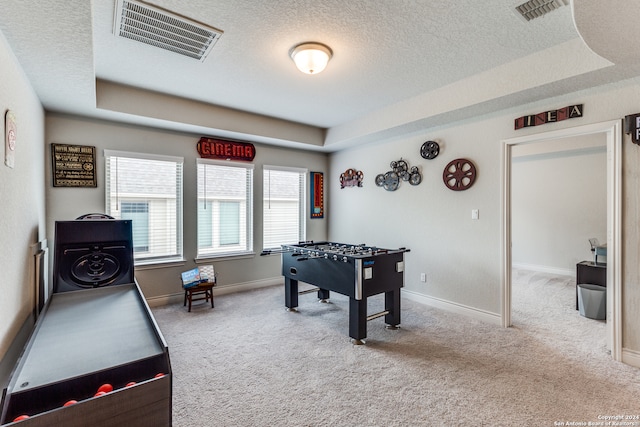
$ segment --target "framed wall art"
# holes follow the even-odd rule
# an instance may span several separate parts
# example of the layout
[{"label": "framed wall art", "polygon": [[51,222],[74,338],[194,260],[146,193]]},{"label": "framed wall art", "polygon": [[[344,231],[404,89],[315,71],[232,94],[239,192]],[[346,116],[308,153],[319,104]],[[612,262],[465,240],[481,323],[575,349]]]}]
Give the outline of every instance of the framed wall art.
[{"label": "framed wall art", "polygon": [[310,216],[313,220],[313,218],[324,218],[324,209],[323,172],[310,172],[310,200],[311,204],[310,208]]},{"label": "framed wall art", "polygon": [[96,172],[95,146],[87,146],[51,143],[53,183],[53,187],[97,187]]}]

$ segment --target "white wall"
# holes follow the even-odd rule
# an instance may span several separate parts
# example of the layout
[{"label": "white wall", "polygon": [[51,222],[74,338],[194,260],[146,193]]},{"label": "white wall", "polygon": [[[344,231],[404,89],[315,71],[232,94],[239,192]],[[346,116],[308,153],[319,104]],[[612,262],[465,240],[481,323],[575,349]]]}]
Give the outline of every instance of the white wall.
[{"label": "white wall", "polygon": [[[405,255],[405,289],[411,291],[490,313],[499,313],[500,219],[499,213],[500,141],[495,134],[508,133],[510,119],[478,121],[461,126],[438,129],[418,135],[333,154],[331,160],[330,199],[331,211],[329,231],[331,241],[364,242],[382,247],[407,247],[412,251]],[[423,175],[423,182],[415,187],[403,181],[395,192],[389,192],[375,185],[375,176],[390,170],[390,162],[401,158],[408,161],[409,167],[418,165]],[[475,164],[478,176],[472,187],[465,191],[453,191],[444,186],[442,175],[444,167],[455,158],[467,158]],[[339,188],[338,176],[350,167],[364,172],[363,188]],[[427,160],[420,156],[421,145],[428,140],[435,140],[440,146],[440,153],[435,159]],[[471,209],[479,209],[479,220],[471,220]],[[427,283],[421,283],[419,279],[422,272],[426,273]]]},{"label": "white wall", "polygon": [[[184,254],[186,260],[185,264],[151,268],[136,268],[136,277],[146,298],[159,298],[182,293],[179,273],[195,267],[197,210],[196,177],[197,142],[201,136],[85,119],[48,113],[46,117],[46,156],[50,158],[50,143],[59,143],[95,146],[97,155],[96,163],[98,183],[97,188],[73,188],[51,187],[51,162],[46,163],[48,239],[52,248],[54,244],[54,225],[56,220],[72,220],[83,214],[93,212],[105,212],[104,182],[104,149],[149,153],[184,157]],[[256,151],[254,177],[254,240],[255,256],[213,261],[220,288],[242,285],[256,286],[282,281],[279,256],[259,257],[262,246],[262,165],[305,167],[310,171],[326,172],[328,161],[327,154],[314,152],[300,151],[256,144]],[[313,240],[327,239],[327,219],[307,219],[307,238]]]},{"label": "white wall", "polygon": [[[426,129],[422,133],[336,153],[331,158],[329,239],[362,242],[393,247],[406,246],[412,250],[406,256],[405,289],[409,295],[430,303],[496,318],[500,315],[501,263],[501,140],[622,118],[639,110],[640,85],[634,80],[534,103],[448,126]],[[638,259],[638,208],[640,201],[638,194],[640,146],[624,142],[622,157],[636,160],[625,160],[623,243],[623,282],[623,348],[640,351],[640,293]],[[401,157],[422,168],[424,182],[415,188],[403,183],[396,192],[387,192],[374,185],[375,175],[389,169],[389,162]],[[476,164],[478,175],[475,185],[464,192],[452,192],[443,185],[442,174],[446,162],[459,157],[468,158]],[[573,104],[584,104],[585,117],[514,131],[514,118]],[[363,170],[365,179],[362,189],[338,189],[338,176],[348,168]],[[433,160],[422,159],[419,154],[420,145],[426,140],[435,140],[442,146],[439,156]],[[574,198],[587,197],[590,188],[576,188]],[[471,209],[479,209],[479,220],[471,220]],[[420,272],[427,273],[427,283],[420,282]]]},{"label": "white wall", "polygon": [[587,239],[596,238],[602,243],[606,243],[607,220],[606,187],[606,139],[603,133],[542,143],[514,146],[512,154],[512,259],[514,264],[537,270],[555,272],[562,274],[575,275],[575,264],[581,261],[594,259]]},{"label": "white wall", "polygon": [[[2,273],[0,279],[0,361],[5,356],[18,332],[32,313],[35,305],[34,266],[34,246],[45,237],[44,170],[43,142],[44,138],[44,112],[40,103],[6,41],[4,35],[0,32],[0,126],[2,138],[0,145],[0,234],[0,256]],[[17,125],[17,142],[15,152],[15,164],[12,169],[4,165],[5,151],[5,115],[7,110],[11,110],[15,114]],[[0,386],[3,379],[3,369],[0,363]]]}]

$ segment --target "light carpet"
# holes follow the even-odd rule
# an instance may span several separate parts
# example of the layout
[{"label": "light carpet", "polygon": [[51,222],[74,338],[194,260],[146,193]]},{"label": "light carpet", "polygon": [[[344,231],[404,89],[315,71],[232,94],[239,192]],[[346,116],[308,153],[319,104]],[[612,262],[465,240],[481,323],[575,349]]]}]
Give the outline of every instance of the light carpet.
[{"label": "light carpet", "polygon": [[[353,346],[348,338],[348,298],[332,292],[330,305],[318,303],[314,293],[300,296],[299,313],[285,312],[283,285],[216,297],[214,310],[204,303],[195,304],[190,314],[180,303],[152,309],[169,347],[173,376],[173,425],[177,427],[225,426],[553,426],[604,421],[605,415],[640,415],[640,370],[612,360],[606,349],[605,322],[581,317],[575,309],[575,280],[527,271],[516,271],[513,282],[513,328],[504,328],[403,299],[401,330],[385,330],[382,317],[368,323],[367,345]],[[381,295],[369,299],[369,313],[380,311],[384,301]]]}]

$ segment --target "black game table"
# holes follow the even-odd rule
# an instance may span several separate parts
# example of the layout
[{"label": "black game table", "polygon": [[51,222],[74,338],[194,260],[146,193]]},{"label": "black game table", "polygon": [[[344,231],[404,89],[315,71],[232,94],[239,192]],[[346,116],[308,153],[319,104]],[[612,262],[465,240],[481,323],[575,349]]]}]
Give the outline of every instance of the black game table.
[{"label": "black game table", "polygon": [[[367,321],[383,316],[388,329],[396,329],[400,323],[401,289],[404,285],[404,253],[410,251],[406,248],[394,249],[385,249],[371,246],[346,244],[333,242],[311,242],[292,245],[282,245],[282,273],[285,278],[285,306],[292,311],[298,306],[298,280],[318,287],[318,297],[322,300],[329,298],[330,291],[334,291],[349,297],[349,334],[354,344],[363,344],[367,334]],[[367,316],[367,298],[380,293],[385,293],[385,311]]]}]

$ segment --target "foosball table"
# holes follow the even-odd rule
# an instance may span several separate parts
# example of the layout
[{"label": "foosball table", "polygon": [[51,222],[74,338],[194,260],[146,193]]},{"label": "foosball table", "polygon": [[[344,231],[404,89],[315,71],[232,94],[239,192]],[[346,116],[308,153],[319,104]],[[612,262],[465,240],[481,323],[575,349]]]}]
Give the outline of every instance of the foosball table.
[{"label": "foosball table", "polygon": [[[405,248],[393,249],[385,249],[372,246],[347,244],[332,242],[306,242],[302,243],[282,246],[282,273],[285,278],[285,304],[288,310],[296,311],[299,293],[317,292],[318,299],[325,301],[329,299],[330,290],[349,297],[349,334],[354,344],[363,344],[367,334],[367,321],[383,316],[388,329],[397,329],[401,319],[400,313],[401,303],[400,291],[404,284],[404,253],[410,250]],[[384,311],[367,316],[367,297],[385,293],[385,304]],[[301,292],[297,291],[299,281],[314,285],[316,288]]]}]

